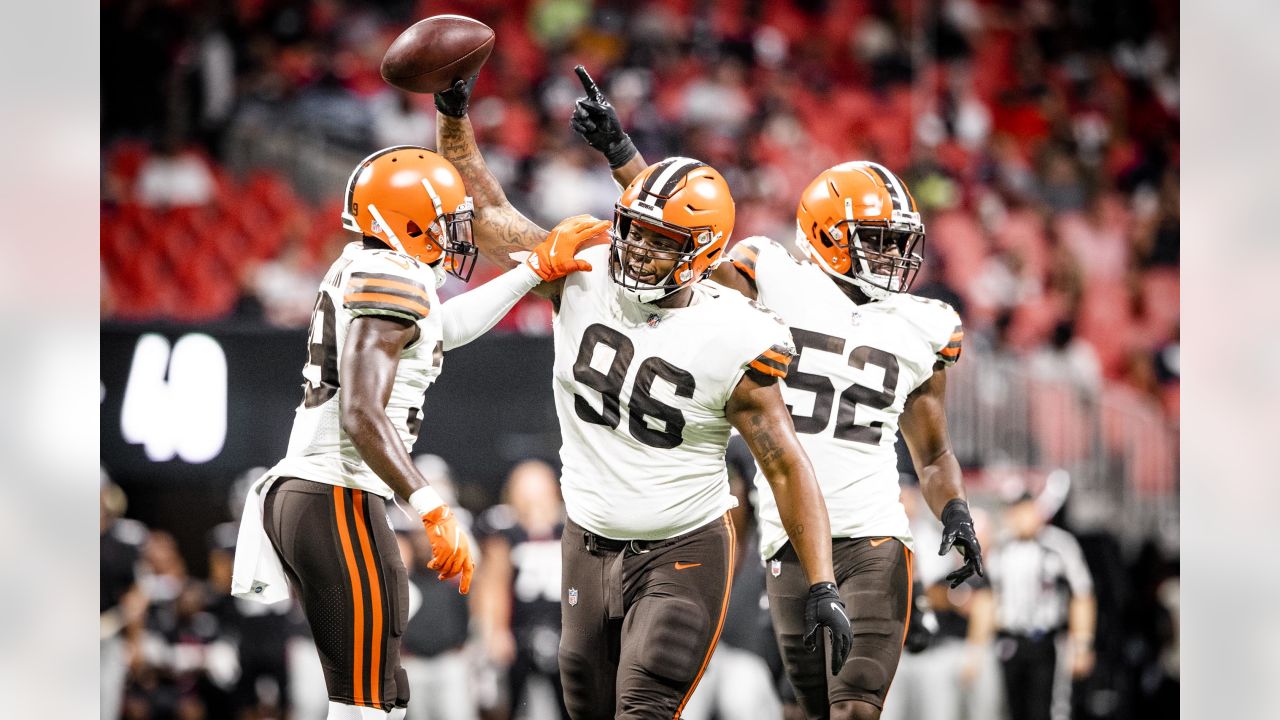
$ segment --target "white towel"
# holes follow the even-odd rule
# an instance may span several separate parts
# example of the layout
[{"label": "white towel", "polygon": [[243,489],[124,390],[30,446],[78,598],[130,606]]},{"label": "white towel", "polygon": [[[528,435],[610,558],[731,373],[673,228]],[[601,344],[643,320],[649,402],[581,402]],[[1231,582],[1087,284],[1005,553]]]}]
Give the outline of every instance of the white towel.
[{"label": "white towel", "polygon": [[287,579],[279,557],[266,533],[263,521],[263,499],[277,477],[268,473],[253,483],[247,495],[239,529],[233,571],[231,595],[239,598],[267,604],[289,599],[290,595]]}]

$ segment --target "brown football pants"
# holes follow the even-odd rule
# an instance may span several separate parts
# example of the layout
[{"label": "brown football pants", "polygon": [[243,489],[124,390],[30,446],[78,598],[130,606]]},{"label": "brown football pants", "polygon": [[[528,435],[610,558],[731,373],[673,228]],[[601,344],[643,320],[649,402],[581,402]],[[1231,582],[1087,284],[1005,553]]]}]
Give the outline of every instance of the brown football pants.
[{"label": "brown football pants", "polygon": [[776,638],[787,674],[795,690],[798,702],[809,719],[828,718],[831,703],[855,699],[881,708],[896,671],[905,638],[911,603],[911,552],[895,538],[833,539],[832,558],[839,593],[854,630],[852,648],[838,676],[830,675],[825,641],[815,653],[804,647],[804,612],[809,585],[792,544],[788,543],[766,564],[766,584]]},{"label": "brown football pants", "polygon": [[733,573],[734,539],[728,515],[676,538],[656,541],[621,541],[595,536],[570,520],[562,537],[562,629],[558,660],[567,708],[573,720],[652,719],[677,719],[711,658],[723,625]]},{"label": "brown football pants", "polygon": [[366,492],[294,478],[281,478],[273,484],[264,500],[264,524],[268,536],[280,556],[294,592],[299,597],[321,658],[330,700],[344,704],[383,708],[408,705],[408,684],[399,660],[400,641],[408,618],[408,578],[386,515],[385,499]]}]

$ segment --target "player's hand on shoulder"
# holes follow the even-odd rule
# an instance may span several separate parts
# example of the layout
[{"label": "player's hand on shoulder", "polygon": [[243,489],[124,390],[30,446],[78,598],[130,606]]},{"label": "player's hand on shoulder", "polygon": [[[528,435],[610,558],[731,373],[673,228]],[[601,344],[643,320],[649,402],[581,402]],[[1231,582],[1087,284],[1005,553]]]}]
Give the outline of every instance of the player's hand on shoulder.
[{"label": "player's hand on shoulder", "polygon": [[432,558],[428,565],[428,569],[439,571],[439,579],[448,580],[461,574],[459,593],[468,594],[475,566],[468,540],[451,509],[444,503],[422,516],[422,520],[432,549]]},{"label": "player's hand on shoulder", "polygon": [[534,272],[545,282],[555,281],[573,272],[593,270],[591,264],[574,256],[591,241],[598,237],[610,227],[609,221],[597,219],[589,215],[580,215],[567,218],[553,228],[546,239],[534,248],[525,261]]},{"label": "player's hand on shoulder", "polygon": [[833,675],[838,674],[851,648],[852,642],[852,630],[844,604],[839,595],[835,584],[831,582],[819,582],[810,587],[805,609],[805,634],[803,639],[808,650],[815,653],[818,649],[821,638],[820,628],[827,627],[831,636],[830,670]]},{"label": "player's hand on shoulder", "polygon": [[606,156],[612,169],[618,168],[630,161],[637,153],[635,146],[624,130],[615,110],[582,65],[574,68],[587,96],[578,99],[570,122],[572,129],[582,137],[590,146]]}]

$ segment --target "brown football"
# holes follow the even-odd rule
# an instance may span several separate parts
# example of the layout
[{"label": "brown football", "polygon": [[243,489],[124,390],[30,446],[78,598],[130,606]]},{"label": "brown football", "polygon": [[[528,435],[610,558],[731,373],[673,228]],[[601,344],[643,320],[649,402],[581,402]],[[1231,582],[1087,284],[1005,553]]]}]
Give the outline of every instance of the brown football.
[{"label": "brown football", "polygon": [[448,14],[426,18],[406,29],[389,47],[383,57],[380,68],[381,75],[389,84],[407,91],[430,94],[449,89],[458,79],[466,79],[478,72],[491,53],[495,40],[495,32],[483,23],[464,16]]}]

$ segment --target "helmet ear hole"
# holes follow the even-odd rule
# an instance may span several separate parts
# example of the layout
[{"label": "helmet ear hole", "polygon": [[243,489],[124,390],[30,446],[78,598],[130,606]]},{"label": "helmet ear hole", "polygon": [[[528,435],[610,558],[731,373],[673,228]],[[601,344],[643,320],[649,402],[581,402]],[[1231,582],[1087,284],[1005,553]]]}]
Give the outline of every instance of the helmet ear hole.
[{"label": "helmet ear hole", "polygon": [[816,230],[817,235],[824,246],[832,249],[836,247],[834,242],[830,237],[826,230]]},{"label": "helmet ear hole", "polygon": [[414,221],[410,220],[407,225],[406,230],[409,237],[415,238],[423,234],[423,230]]}]

